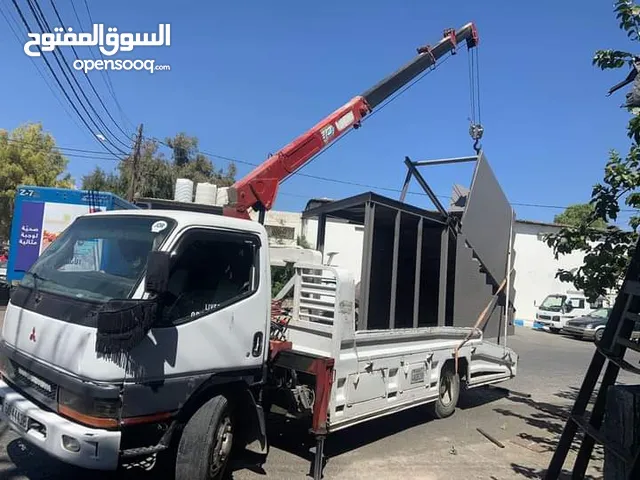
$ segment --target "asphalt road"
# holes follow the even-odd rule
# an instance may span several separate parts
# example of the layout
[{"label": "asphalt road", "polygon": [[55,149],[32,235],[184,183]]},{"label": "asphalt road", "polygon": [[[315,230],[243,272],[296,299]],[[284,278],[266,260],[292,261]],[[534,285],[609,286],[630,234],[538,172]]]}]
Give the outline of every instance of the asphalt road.
[{"label": "asphalt road", "polygon": [[[326,479],[393,478],[422,479],[476,478],[485,479],[539,478],[546,467],[564,423],[563,419],[571,405],[593,352],[592,343],[519,327],[509,344],[520,354],[520,366],[517,378],[501,384],[515,392],[529,393],[530,398],[486,388],[467,391],[453,417],[442,420],[432,420],[426,408],[417,408],[339,432],[327,439],[326,452],[329,458],[324,471]],[[303,478],[309,472],[310,449],[313,443],[297,426],[271,421],[271,450],[265,464],[260,467],[249,454],[235,460],[231,477],[237,480],[267,478],[288,479]],[[0,424],[0,480],[27,479],[31,480],[81,478],[116,478],[113,474],[98,474],[65,466],[19,440],[6,426]],[[588,478],[602,478],[602,451],[596,450]],[[163,478],[162,472],[144,472],[137,469],[123,474],[130,478]],[[504,448],[497,446],[478,432],[479,427],[499,440]],[[632,383],[634,377],[622,376],[620,381]]]}]

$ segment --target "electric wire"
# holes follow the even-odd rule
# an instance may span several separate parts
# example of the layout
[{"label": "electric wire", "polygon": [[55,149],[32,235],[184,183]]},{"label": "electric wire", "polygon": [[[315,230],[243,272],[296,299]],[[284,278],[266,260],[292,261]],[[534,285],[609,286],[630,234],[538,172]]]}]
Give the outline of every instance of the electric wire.
[{"label": "electric wire", "polygon": [[[116,127],[126,138],[130,139],[132,136],[131,134],[126,132],[118,123],[114,118],[101,97],[97,91],[87,72],[83,68],[82,72],[93,92],[106,113]],[[50,3],[57,18],[62,28],[65,28],[65,23],[62,19],[60,14],[54,2],[54,0],[50,0]],[[77,60],[80,60],[79,56],[74,46],[70,46]]]},{"label": "electric wire", "polygon": [[[128,125],[129,130],[132,131],[135,127],[125,113],[117,97],[108,69],[101,69],[100,72],[104,83],[110,95],[114,102],[123,122]],[[75,5],[74,0],[70,0],[73,12],[80,28],[83,28],[83,23],[78,12]],[[94,24],[87,1],[84,2],[89,21],[91,26]],[[93,47],[89,46],[88,50],[92,60],[96,61],[96,57],[94,53]],[[103,61],[104,57],[98,47],[98,53]]]},{"label": "electric wire", "polygon": [[[59,67],[81,106],[98,131],[103,130],[111,136],[105,139],[112,147],[124,155],[128,154],[112,142],[111,137],[117,141],[126,148],[132,147],[123,141],[108,127],[87,96],[75,75],[62,51],[58,49],[54,49],[52,53]],[[44,13],[39,4],[38,0],[26,0],[40,28],[42,33],[45,33],[45,29],[50,32],[53,31]],[[94,114],[102,126],[102,129],[92,117],[82,101],[65,70],[63,66],[67,69],[87,104]]]},{"label": "electric wire", "polygon": [[[99,140],[95,133],[87,121],[80,112],[75,104],[72,100],[56,74],[54,69],[48,59],[44,54],[40,46],[38,44],[38,49],[44,62],[45,62],[58,86],[74,111],[78,116],[87,129],[91,132],[93,137],[101,146],[115,157],[118,157],[109,147]],[[17,2],[17,0],[11,0],[23,24],[28,32],[32,32],[33,31],[20,7]]]}]

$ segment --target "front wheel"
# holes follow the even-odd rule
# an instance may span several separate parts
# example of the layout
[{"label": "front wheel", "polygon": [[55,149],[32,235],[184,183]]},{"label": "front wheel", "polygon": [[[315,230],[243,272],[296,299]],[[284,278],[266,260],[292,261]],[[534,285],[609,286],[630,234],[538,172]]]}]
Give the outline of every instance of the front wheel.
[{"label": "front wheel", "polygon": [[226,397],[222,396],[216,396],[203,405],[190,419],[183,430],[177,452],[175,476],[175,480],[218,480],[222,478],[226,470],[233,445],[234,430],[235,424],[230,405]]},{"label": "front wheel", "polygon": [[597,345],[601,343],[604,331],[604,329],[600,329],[595,332],[594,340],[596,344]]},{"label": "front wheel", "polygon": [[451,416],[454,412],[459,398],[460,390],[460,380],[459,376],[454,369],[453,363],[447,363],[441,369],[439,385],[439,396],[433,407],[434,416],[439,419],[445,418]]}]

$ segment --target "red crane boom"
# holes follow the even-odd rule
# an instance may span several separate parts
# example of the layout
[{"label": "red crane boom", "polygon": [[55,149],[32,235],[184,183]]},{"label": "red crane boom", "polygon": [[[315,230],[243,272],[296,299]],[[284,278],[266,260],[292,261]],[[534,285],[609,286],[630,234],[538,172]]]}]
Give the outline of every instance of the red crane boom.
[{"label": "red crane boom", "polygon": [[473,23],[468,23],[458,31],[447,29],[439,43],[432,47],[428,46],[417,48],[418,55],[398,70],[384,79],[364,93],[355,97],[346,104],[330,114],[309,130],[291,142],[229,188],[229,204],[224,207],[224,215],[249,219],[248,209],[252,208],[258,212],[271,209],[275,200],[280,183],[307,163],[316,155],[351,129],[359,127],[362,119],[392,95],[438,61],[441,57],[450,52],[455,53],[458,45],[464,41],[469,49],[477,46],[479,41],[477,31]]}]

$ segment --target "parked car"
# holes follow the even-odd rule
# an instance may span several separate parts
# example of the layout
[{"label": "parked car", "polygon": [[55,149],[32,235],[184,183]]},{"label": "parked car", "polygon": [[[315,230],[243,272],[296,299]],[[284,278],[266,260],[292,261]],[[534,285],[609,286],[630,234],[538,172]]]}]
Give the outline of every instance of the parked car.
[{"label": "parked car", "polygon": [[[612,308],[600,308],[584,316],[567,321],[562,331],[577,338],[593,340],[597,343],[600,342]],[[631,338],[636,340],[640,339],[640,330],[636,328]]]}]

